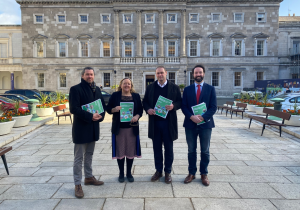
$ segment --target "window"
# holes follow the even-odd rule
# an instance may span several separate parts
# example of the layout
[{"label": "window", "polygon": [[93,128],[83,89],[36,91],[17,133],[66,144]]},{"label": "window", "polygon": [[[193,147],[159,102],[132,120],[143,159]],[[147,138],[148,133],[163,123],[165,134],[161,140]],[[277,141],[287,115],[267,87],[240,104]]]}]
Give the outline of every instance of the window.
[{"label": "window", "polygon": [[234,22],[244,22],[244,13],[234,13]]},{"label": "window", "polygon": [[212,86],[218,87],[219,85],[219,72],[212,72]]},{"label": "window", "polygon": [[88,14],[78,14],[78,18],[80,18],[78,20],[79,24],[83,24],[81,23],[85,24],[88,23]]},{"label": "window", "polygon": [[132,21],[133,15],[131,14],[123,14],[123,23],[132,23]]},{"label": "window", "polygon": [[257,81],[262,80],[263,80],[264,74],[264,72],[257,72]]},{"label": "window", "polygon": [[237,56],[241,56],[242,54],[242,41],[236,40],[235,43],[235,49],[234,47],[235,51],[235,54],[233,55]]},{"label": "window", "polygon": [[291,103],[300,103],[300,97],[296,97],[291,99],[288,101]]},{"label": "window", "polygon": [[191,71],[189,75],[189,81],[190,79],[189,84],[191,84],[189,85],[194,84],[194,80],[193,73]]},{"label": "window", "polygon": [[110,80],[110,73],[103,73],[104,87],[110,87],[111,86],[110,83],[111,83]]},{"label": "window", "polygon": [[155,14],[145,14],[145,23],[155,23]]},{"label": "window", "polygon": [[132,42],[128,42],[126,41],[124,42],[125,48],[125,57],[132,57]]},{"label": "window", "polygon": [[234,72],[234,86],[237,87],[241,86],[241,72]]},{"label": "window", "polygon": [[5,43],[0,43],[0,58],[7,58],[8,57],[7,52],[7,46],[9,46]]},{"label": "window", "polygon": [[266,22],[266,13],[257,13],[257,22]]},{"label": "window", "polygon": [[167,23],[177,23],[177,14],[167,14]]},{"label": "window", "polygon": [[88,45],[89,45],[88,41],[80,41],[81,49],[81,57],[89,57],[89,53],[87,52],[89,52],[88,47],[89,49]]},{"label": "window", "polygon": [[146,57],[154,57],[154,42],[152,41],[146,41]]},{"label": "window", "polygon": [[43,88],[44,86],[44,73],[37,73],[38,81],[38,88]]},{"label": "window", "polygon": [[198,41],[190,41],[190,57],[195,57],[199,54],[197,52],[198,46]]},{"label": "window", "polygon": [[211,55],[215,56],[219,56],[220,54],[220,41],[213,41],[213,54]]},{"label": "window", "polygon": [[44,57],[44,42],[36,42],[37,50],[37,57]]},{"label": "window", "polygon": [[128,79],[132,80],[132,73],[125,73],[125,78],[130,78]]},{"label": "window", "polygon": [[190,13],[189,16],[189,23],[199,23],[199,14],[195,13]]},{"label": "window", "polygon": [[66,15],[60,14],[56,16],[57,23],[66,23]]},{"label": "window", "polygon": [[264,54],[264,41],[262,40],[258,40],[257,43],[257,56],[263,56]]},{"label": "window", "polygon": [[34,24],[43,24],[44,22],[44,14],[33,14],[33,20]]},{"label": "window", "polygon": [[101,23],[110,23],[111,21],[110,22],[111,16],[110,14],[102,14],[100,15],[101,19]]},{"label": "window", "polygon": [[212,13],[211,16],[212,20],[211,18],[212,22],[221,22],[221,17],[222,13]]},{"label": "window", "polygon": [[110,42],[103,42],[103,57],[110,57]]},{"label": "window", "polygon": [[175,84],[176,82],[176,73],[174,72],[168,72],[168,80],[173,83]]},{"label": "window", "polygon": [[175,57],[176,55],[176,42],[174,41],[168,41],[168,57]]},{"label": "window", "polygon": [[292,74],[292,79],[296,79],[300,78],[299,75],[300,74]]},{"label": "window", "polygon": [[58,48],[59,52],[59,57],[66,57],[66,43],[64,42],[58,42],[58,44],[59,50]]},{"label": "window", "polygon": [[63,87],[67,87],[66,84],[66,73],[60,73],[59,76],[59,82],[61,89]]},{"label": "window", "polygon": [[293,41],[293,48],[291,54],[291,55],[295,55],[300,53],[300,41]]}]

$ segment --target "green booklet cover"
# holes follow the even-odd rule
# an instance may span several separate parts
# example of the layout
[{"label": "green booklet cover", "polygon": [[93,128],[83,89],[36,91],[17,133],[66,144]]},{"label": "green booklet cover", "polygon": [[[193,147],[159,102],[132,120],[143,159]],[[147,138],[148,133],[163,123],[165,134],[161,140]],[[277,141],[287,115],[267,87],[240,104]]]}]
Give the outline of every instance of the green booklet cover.
[{"label": "green booklet cover", "polygon": [[[191,107],[193,111],[194,115],[200,115],[202,116],[207,110],[206,104],[204,102],[195,106]],[[204,124],[206,122],[204,121],[201,122],[196,125]]]},{"label": "green booklet cover", "polygon": [[93,114],[96,113],[100,114],[104,112],[104,110],[102,104],[101,99],[99,99],[91,103],[84,105],[82,105],[82,109]]},{"label": "green booklet cover", "polygon": [[130,122],[133,117],[134,105],[134,103],[132,102],[120,102],[121,109],[120,112],[120,121],[123,122]]},{"label": "green booklet cover", "polygon": [[168,109],[167,111],[165,107],[166,105],[170,105],[172,104],[172,100],[170,100],[160,95],[157,101],[154,110],[155,108],[155,113],[158,117],[159,116],[163,118],[166,118],[168,113]]}]

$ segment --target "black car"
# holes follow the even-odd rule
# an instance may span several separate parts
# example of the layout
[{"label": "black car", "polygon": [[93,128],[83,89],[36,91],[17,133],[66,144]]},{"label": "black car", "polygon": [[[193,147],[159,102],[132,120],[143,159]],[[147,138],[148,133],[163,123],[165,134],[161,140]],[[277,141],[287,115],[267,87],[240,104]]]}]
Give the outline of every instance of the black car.
[{"label": "black car", "polygon": [[111,96],[112,95],[102,90],[101,91],[102,95],[104,100],[107,105],[109,100],[109,99]]},{"label": "black car", "polygon": [[10,90],[5,92],[5,94],[18,94],[28,97],[30,99],[38,99],[40,96],[40,92],[38,90],[26,89],[13,89],[15,90]]},{"label": "black car", "polygon": [[15,101],[19,101],[17,100],[24,102],[26,102],[24,101],[29,99],[29,98],[23,95],[17,94],[0,94],[0,96],[2,96],[13,100]]}]

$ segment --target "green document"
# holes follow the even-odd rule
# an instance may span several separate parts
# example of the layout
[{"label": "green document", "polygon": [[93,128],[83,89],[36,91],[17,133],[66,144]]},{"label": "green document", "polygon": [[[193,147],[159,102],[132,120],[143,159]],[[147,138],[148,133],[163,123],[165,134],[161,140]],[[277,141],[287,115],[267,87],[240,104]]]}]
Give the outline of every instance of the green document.
[{"label": "green document", "polygon": [[168,109],[167,111],[165,107],[166,105],[170,105],[172,104],[172,100],[170,100],[162,96],[159,96],[159,97],[156,104],[154,110],[155,108],[155,113],[158,117],[159,116],[163,118],[166,118],[168,113]]},{"label": "green document", "polygon": [[101,99],[99,99],[93,102],[82,106],[82,109],[93,114],[96,113],[100,114],[104,112],[104,110],[102,104]]},{"label": "green document", "polygon": [[[193,111],[194,115],[200,115],[202,116],[207,110],[206,104],[204,102],[195,106],[191,107]],[[198,125],[206,123],[204,122],[206,121],[201,121],[203,122],[196,124]]]},{"label": "green document", "polygon": [[134,109],[134,103],[132,102],[120,102],[121,109],[120,112],[120,121],[123,122],[130,122],[133,117]]}]

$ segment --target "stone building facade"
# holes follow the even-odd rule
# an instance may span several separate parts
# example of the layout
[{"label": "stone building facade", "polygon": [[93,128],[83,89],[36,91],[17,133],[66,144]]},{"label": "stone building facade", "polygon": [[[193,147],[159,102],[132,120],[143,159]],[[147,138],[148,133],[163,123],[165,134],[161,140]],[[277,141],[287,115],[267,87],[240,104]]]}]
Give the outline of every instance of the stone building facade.
[{"label": "stone building facade", "polygon": [[0,93],[4,93],[7,89],[8,90],[15,88],[23,88],[22,77],[22,65],[21,67],[22,61],[22,29],[20,25],[0,25]]},{"label": "stone building facade", "polygon": [[177,84],[189,85],[193,80],[190,73],[193,66],[200,63],[206,66],[205,82],[215,86],[218,95],[230,95],[235,92],[239,92],[243,87],[253,87],[256,79],[277,79],[279,72],[278,54],[279,8],[281,0],[250,0],[246,1],[226,0],[217,1],[193,0],[94,0],[87,1],[78,0],[16,0],[21,5],[23,33],[22,37],[23,57],[23,74],[24,88],[35,88],[41,90],[60,90],[68,93],[69,88],[79,82],[81,70],[86,66],[92,66],[96,72],[95,81],[106,90],[111,91],[111,86],[117,84],[124,77],[131,77],[138,93],[144,94],[146,86],[155,79],[155,70],[157,66],[163,66],[167,69],[169,79]]}]

